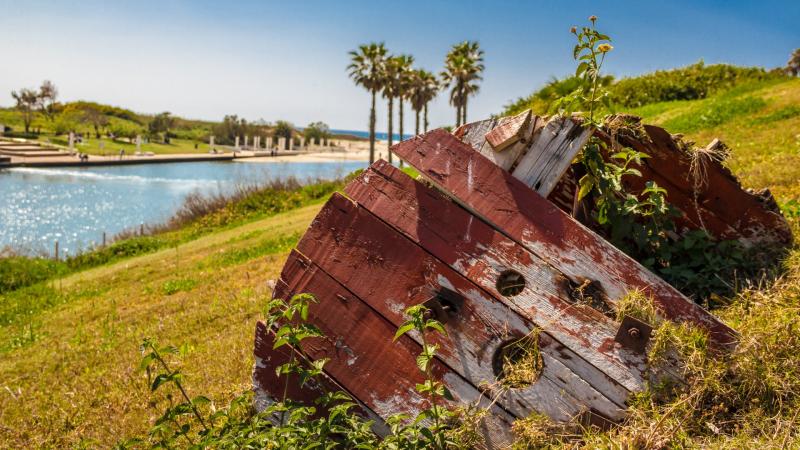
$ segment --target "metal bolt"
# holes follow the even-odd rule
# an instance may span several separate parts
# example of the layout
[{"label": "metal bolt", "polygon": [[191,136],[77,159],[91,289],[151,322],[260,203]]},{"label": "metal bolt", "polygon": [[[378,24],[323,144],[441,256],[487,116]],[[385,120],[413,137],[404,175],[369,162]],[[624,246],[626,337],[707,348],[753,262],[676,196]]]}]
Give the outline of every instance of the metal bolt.
[{"label": "metal bolt", "polygon": [[633,327],[628,330],[628,335],[633,338],[639,338],[640,334],[640,330],[638,328],[634,327]]}]

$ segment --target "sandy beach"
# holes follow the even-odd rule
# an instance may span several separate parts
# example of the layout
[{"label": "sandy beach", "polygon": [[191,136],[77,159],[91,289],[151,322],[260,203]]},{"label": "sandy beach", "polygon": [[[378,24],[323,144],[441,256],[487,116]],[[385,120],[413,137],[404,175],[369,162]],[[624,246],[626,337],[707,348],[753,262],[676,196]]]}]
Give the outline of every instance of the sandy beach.
[{"label": "sandy beach", "polygon": [[[338,141],[335,146],[329,149],[321,148],[314,148],[310,149],[306,152],[290,155],[272,156],[259,156],[243,158],[238,158],[235,160],[239,162],[260,163],[310,162],[318,162],[369,161],[369,141]],[[376,159],[385,158],[388,152],[388,141],[376,141]]]}]

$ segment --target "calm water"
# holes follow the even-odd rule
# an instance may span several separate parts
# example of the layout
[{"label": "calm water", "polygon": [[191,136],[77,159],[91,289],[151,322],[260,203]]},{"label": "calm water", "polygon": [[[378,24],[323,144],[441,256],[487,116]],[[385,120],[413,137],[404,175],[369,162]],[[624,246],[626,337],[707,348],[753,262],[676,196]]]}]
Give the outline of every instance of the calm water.
[{"label": "calm water", "polygon": [[359,162],[294,163],[198,162],[192,163],[158,164],[77,168],[24,168],[0,169],[0,248],[10,245],[26,251],[51,253],[54,241],[58,240],[61,248],[71,254],[101,241],[104,230],[110,237],[123,230],[137,227],[142,223],[159,223],[169,218],[177,209],[186,195],[194,191],[210,193],[229,191],[238,184],[262,183],[268,180],[293,176],[302,180],[340,177],[367,164]]}]

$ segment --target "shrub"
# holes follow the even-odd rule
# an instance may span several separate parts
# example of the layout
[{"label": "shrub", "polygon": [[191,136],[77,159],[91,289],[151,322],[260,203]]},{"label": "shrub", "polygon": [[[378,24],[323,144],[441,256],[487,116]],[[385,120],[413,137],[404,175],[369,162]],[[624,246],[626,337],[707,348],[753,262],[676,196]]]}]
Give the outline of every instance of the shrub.
[{"label": "shrub", "polygon": [[48,259],[38,257],[16,256],[0,258],[0,294],[22,288],[48,279],[56,275],[65,271],[65,267],[63,263]]}]

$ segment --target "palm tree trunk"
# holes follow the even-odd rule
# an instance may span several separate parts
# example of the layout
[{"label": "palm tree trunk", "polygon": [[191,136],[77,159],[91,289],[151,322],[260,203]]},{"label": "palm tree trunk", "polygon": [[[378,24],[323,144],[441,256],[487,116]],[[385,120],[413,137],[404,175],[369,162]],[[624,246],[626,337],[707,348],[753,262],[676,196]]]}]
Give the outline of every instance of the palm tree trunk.
[{"label": "palm tree trunk", "polygon": [[376,98],[376,90],[373,89],[371,93],[372,94],[371,101],[370,119],[369,126],[369,134],[370,144],[369,159],[371,165],[375,160],[375,134],[376,112],[375,108]]},{"label": "palm tree trunk", "polygon": [[455,128],[457,128],[460,126],[461,112],[461,107],[462,106],[458,105],[456,107],[456,121]]},{"label": "palm tree trunk", "polygon": [[419,135],[420,133],[420,110],[418,109],[416,110],[415,111],[415,135]]},{"label": "palm tree trunk", "polygon": [[462,108],[462,122],[461,120],[462,125],[467,123],[467,108],[468,98],[466,94],[464,97],[464,102]]},{"label": "palm tree trunk", "polygon": [[424,106],[424,132],[427,132],[429,123],[428,120],[428,103],[426,102]]},{"label": "palm tree trunk", "polygon": [[404,127],[404,104],[402,95],[399,99],[399,142],[402,142],[404,139],[404,133],[403,135]]},{"label": "palm tree trunk", "polygon": [[393,97],[389,96],[388,99],[388,161],[391,165],[392,161],[392,155],[391,148],[393,144]]}]

